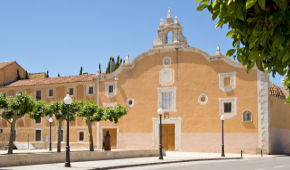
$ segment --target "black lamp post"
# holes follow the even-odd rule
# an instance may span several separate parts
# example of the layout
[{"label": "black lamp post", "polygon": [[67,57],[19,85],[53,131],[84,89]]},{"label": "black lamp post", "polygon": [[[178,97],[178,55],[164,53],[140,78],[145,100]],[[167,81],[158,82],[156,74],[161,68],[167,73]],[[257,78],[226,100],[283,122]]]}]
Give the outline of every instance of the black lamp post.
[{"label": "black lamp post", "polygon": [[160,118],[160,132],[159,136],[160,134],[160,138],[159,153],[159,160],[163,160],[162,149],[162,117],[163,111],[160,107],[157,112],[159,114]]},{"label": "black lamp post", "polygon": [[225,117],[223,114],[220,118],[222,122],[222,151],[221,156],[224,157],[225,157],[224,150],[224,123]]},{"label": "black lamp post", "polygon": [[50,126],[50,136],[49,140],[50,138],[49,151],[52,151],[51,142],[51,124],[53,121],[52,117],[49,118]]},{"label": "black lamp post", "polygon": [[66,104],[67,108],[67,134],[66,149],[66,158],[65,167],[71,167],[70,160],[70,155],[69,140],[69,107],[72,102],[72,98],[71,98],[68,93],[67,95],[64,99],[64,103]]}]

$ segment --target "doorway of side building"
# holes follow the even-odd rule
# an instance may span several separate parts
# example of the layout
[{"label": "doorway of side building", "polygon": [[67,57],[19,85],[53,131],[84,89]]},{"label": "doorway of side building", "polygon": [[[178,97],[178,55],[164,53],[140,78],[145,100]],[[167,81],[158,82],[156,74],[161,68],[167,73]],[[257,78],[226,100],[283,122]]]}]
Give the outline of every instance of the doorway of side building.
[{"label": "doorway of side building", "polygon": [[103,144],[105,141],[104,135],[105,137],[108,130],[111,137],[111,149],[117,149],[117,128],[104,128],[103,131]]},{"label": "doorway of side building", "polygon": [[174,151],[175,151],[175,124],[162,124],[162,147],[167,150]]}]

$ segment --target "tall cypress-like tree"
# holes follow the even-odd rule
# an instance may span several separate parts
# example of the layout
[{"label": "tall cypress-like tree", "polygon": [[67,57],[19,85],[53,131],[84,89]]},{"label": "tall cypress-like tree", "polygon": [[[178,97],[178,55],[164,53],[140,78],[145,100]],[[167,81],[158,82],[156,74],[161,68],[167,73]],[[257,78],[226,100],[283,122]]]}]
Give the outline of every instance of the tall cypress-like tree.
[{"label": "tall cypress-like tree", "polygon": [[17,68],[17,80],[21,80],[20,73],[19,75],[19,70]]},{"label": "tall cypress-like tree", "polygon": [[101,66],[99,62],[99,68],[101,74]]},{"label": "tall cypress-like tree", "polygon": [[58,77],[60,77],[60,74],[58,72]]},{"label": "tall cypress-like tree", "polygon": [[49,78],[49,73],[47,69],[47,78]]},{"label": "tall cypress-like tree", "polygon": [[123,64],[122,63],[122,59],[121,57],[119,65]]},{"label": "tall cypress-like tree", "polygon": [[109,75],[110,71],[110,62],[109,60],[108,65],[106,69],[106,73],[108,73]]},{"label": "tall cypress-like tree", "polygon": [[120,58],[119,54],[117,57],[117,60],[114,67],[113,71],[117,70],[119,66]]},{"label": "tall cypress-like tree", "polygon": [[83,75],[82,74],[83,69],[82,66],[81,66],[79,75]]},{"label": "tall cypress-like tree", "polygon": [[125,60],[123,60],[123,64],[125,64]]},{"label": "tall cypress-like tree", "polygon": [[29,79],[29,77],[27,71],[27,69],[25,72],[26,76],[25,74],[25,79]]}]

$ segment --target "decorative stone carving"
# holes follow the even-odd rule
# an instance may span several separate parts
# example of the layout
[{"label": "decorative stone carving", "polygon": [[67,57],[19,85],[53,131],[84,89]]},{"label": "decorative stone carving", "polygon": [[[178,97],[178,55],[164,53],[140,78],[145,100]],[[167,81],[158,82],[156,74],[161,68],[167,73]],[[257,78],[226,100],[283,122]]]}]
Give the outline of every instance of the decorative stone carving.
[{"label": "decorative stone carving", "polygon": [[174,81],[174,70],[169,68],[164,68],[166,69],[162,69],[159,73],[159,83],[162,85],[172,85]]},{"label": "decorative stone carving", "polygon": [[[187,39],[184,35],[183,37],[182,29],[183,29],[180,25],[178,21],[178,17],[176,15],[175,20],[175,22],[173,22],[173,19],[171,15],[171,11],[169,7],[168,14],[166,20],[166,21],[163,25],[163,21],[161,18],[160,22],[161,21],[158,29],[157,30],[158,36],[153,42],[153,48],[159,48],[177,46],[187,46]],[[172,32],[172,42],[168,42],[168,34],[171,30]]]},{"label": "decorative stone carving", "polygon": [[219,44],[216,49],[216,51],[215,55],[217,56],[221,55]]},{"label": "decorative stone carving", "polygon": [[125,62],[125,64],[130,64],[129,57],[129,55],[127,54]]}]

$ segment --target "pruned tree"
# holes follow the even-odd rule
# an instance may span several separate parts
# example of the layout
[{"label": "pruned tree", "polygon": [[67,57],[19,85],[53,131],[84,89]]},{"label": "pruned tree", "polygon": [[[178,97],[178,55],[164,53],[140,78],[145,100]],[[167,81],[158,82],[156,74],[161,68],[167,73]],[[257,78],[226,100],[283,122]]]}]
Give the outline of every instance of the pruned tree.
[{"label": "pruned tree", "polygon": [[21,80],[20,73],[19,75],[19,70],[17,68],[17,80]]},{"label": "pruned tree", "polygon": [[116,125],[118,122],[118,121],[122,116],[127,115],[128,111],[126,106],[122,106],[119,104],[118,104],[113,107],[104,107],[103,109],[103,113],[102,120],[108,120],[115,123]]},{"label": "pruned tree", "polygon": [[10,96],[9,95],[6,99],[3,92],[0,95],[0,109],[4,109],[3,110],[0,114],[1,117],[7,121],[10,125],[9,145],[8,150],[8,154],[13,154],[13,144],[15,125],[17,120],[32,111],[35,106],[35,100],[30,94],[29,96],[26,92],[24,93],[18,93],[14,96],[16,97]]},{"label": "pruned tree", "polygon": [[94,151],[93,139],[92,128],[92,123],[96,121],[100,121],[102,117],[102,115],[99,115],[100,112],[98,112],[98,107],[95,103],[97,102],[93,101],[89,102],[90,101],[79,101],[78,100],[79,110],[77,113],[78,116],[83,117],[88,127],[89,137],[89,145],[90,151]]},{"label": "pruned tree", "polygon": [[[58,138],[57,143],[57,152],[61,152],[61,129],[63,120],[66,120],[67,118],[67,107],[65,103],[64,104],[64,100],[59,100],[61,101],[51,101],[48,106],[48,110],[50,110],[46,112],[50,115],[54,114],[56,119],[57,121],[58,119],[58,130],[57,134]],[[70,109],[69,117],[69,121],[74,121],[75,119],[75,110],[73,109]],[[73,103],[70,105],[74,105]],[[71,108],[71,106],[69,107]]]},{"label": "pruned tree", "polygon": [[289,71],[290,63],[290,10],[288,0],[246,0],[239,1],[231,0],[217,0],[213,1],[205,0],[195,0],[200,2],[196,10],[201,11],[207,8],[212,15],[211,19],[215,20],[218,16],[219,20],[217,22],[216,27],[222,28],[226,23],[230,30],[226,36],[232,38],[232,45],[234,48],[227,51],[227,57],[232,56],[244,65],[247,65],[247,72],[249,72],[256,63],[259,70],[263,71],[267,68],[269,73],[272,73],[273,77],[277,72],[281,75],[285,75],[287,71],[288,78],[290,78],[290,69]]}]

